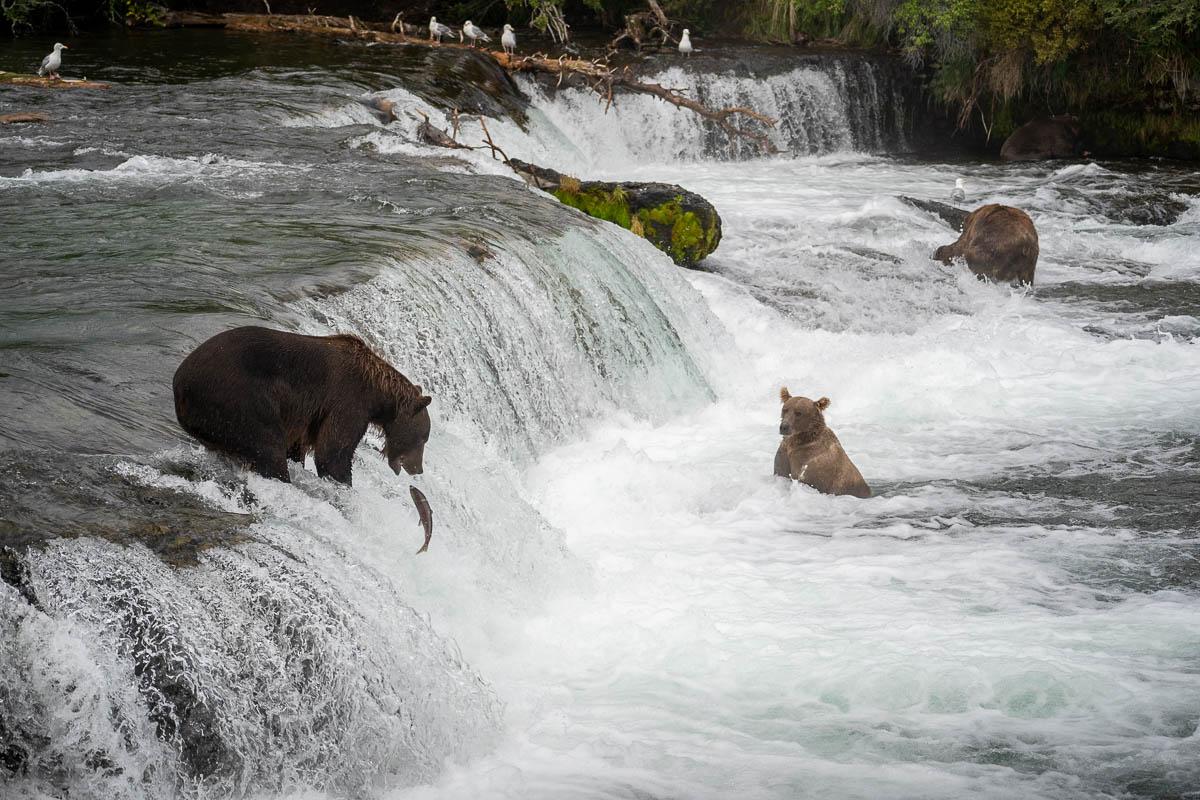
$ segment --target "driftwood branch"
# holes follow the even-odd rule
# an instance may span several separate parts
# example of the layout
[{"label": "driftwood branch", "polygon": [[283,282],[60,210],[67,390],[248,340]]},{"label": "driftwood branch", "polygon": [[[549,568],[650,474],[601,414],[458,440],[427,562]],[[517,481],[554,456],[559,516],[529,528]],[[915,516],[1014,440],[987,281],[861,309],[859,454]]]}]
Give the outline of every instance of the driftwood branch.
[{"label": "driftwood branch", "polygon": [[67,79],[0,71],[0,85],[6,84],[27,86],[50,89],[86,88],[107,90],[111,87],[106,83],[90,81],[85,78],[81,79]]},{"label": "driftwood branch", "polygon": [[495,145],[485,123],[483,115],[479,115],[479,119],[485,136],[485,142],[491,149],[493,160],[495,158],[498,151],[503,158],[503,164],[509,164],[510,160],[501,148]]},{"label": "driftwood branch", "polygon": [[665,87],[660,84],[638,81],[628,69],[617,70],[599,62],[565,58],[551,59],[543,55],[517,57],[499,53],[491,53],[502,66],[513,72],[526,71],[559,75],[559,86],[571,75],[584,79],[589,89],[606,100],[606,111],[611,104],[614,87],[631,92],[656,96],[677,107],[687,109],[712,121],[727,134],[731,149],[736,138],[744,138],[753,141],[769,154],[776,151],[766,131],[753,131],[734,124],[731,119],[740,116],[749,117],[767,128],[774,127],[779,121],[745,107],[739,106],[711,109],[685,94],[683,89]]},{"label": "driftwood branch", "polygon": [[452,149],[474,149],[467,145],[456,142],[457,128],[457,109],[455,113],[454,135],[449,135],[443,130],[433,125],[430,120],[428,115],[419,110],[415,111],[425,120],[418,126],[417,133],[426,143],[436,146]]},{"label": "driftwood branch", "polygon": [[[724,131],[729,138],[731,151],[736,138],[749,139],[768,153],[776,152],[766,131],[755,131],[733,124],[732,118],[749,117],[766,128],[774,127],[778,121],[744,107],[708,108],[679,89],[638,81],[628,68],[618,70],[600,62],[568,57],[551,58],[544,54],[520,57],[500,51],[485,51],[454,42],[438,43],[422,38],[428,31],[395,19],[390,23],[367,23],[351,18],[305,16],[225,14],[226,29],[237,30],[282,32],[289,31],[314,35],[435,47],[459,48],[490,57],[509,72],[530,72],[557,75],[559,87],[574,77],[580,78],[589,89],[605,100],[607,110],[611,105],[615,90],[654,95],[680,108],[687,109],[710,120]],[[658,22],[666,18],[659,6],[656,12],[642,12]],[[401,32],[392,32],[392,27],[398,27]]]}]

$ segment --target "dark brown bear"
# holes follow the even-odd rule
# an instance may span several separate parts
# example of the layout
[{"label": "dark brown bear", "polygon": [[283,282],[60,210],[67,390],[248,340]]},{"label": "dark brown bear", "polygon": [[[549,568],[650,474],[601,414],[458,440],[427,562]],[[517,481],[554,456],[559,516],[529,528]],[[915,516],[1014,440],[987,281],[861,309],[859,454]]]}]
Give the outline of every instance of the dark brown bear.
[{"label": "dark brown bear", "polygon": [[178,367],[173,382],[176,415],[182,427],[206,446],[245,461],[259,474],[289,483],[288,458],[302,463],[307,453],[313,452],[318,475],[350,485],[353,452],[370,424],[381,429],[386,441],[384,453],[393,472],[421,473],[424,447],[430,435],[429,397],[355,336],[342,334],[324,337],[308,336],[257,327],[242,327],[218,334],[197,347]]},{"label": "dark brown bear", "polygon": [[775,457],[774,468],[775,475],[800,481],[826,494],[851,495],[861,498],[872,497],[872,491],[845,452],[835,434],[827,427],[822,411],[830,406],[830,399],[823,397],[815,402],[805,397],[792,397],[784,386],[780,393],[782,404],[780,433],[783,437]]},{"label": "dark brown bear", "polygon": [[935,253],[935,258],[948,265],[954,257],[962,257],[974,274],[996,281],[1015,282],[1032,284],[1039,252],[1038,236],[1032,220],[1025,212],[1010,206],[991,204],[979,208],[969,214],[964,221],[961,235],[955,243],[939,247]]},{"label": "dark brown bear", "polygon": [[1060,115],[1035,119],[1016,129],[1003,143],[1000,154],[1003,159],[1020,161],[1078,157],[1088,155],[1084,149],[1082,126],[1078,118],[1072,115]]}]

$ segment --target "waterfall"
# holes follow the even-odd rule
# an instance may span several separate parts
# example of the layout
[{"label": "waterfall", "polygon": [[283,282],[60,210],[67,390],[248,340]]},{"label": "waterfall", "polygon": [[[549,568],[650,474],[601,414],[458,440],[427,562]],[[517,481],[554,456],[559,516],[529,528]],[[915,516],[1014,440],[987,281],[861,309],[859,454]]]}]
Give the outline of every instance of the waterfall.
[{"label": "waterfall", "polygon": [[[177,447],[144,460],[102,455],[81,466],[64,457],[0,463],[8,515],[24,521],[23,546],[0,548],[0,759],[19,776],[12,790],[31,797],[66,792],[105,797],[198,796],[319,789],[340,795],[431,781],[447,759],[465,761],[495,745],[503,704],[443,630],[477,631],[480,610],[497,616],[493,629],[535,606],[558,585],[580,586],[589,579],[555,531],[523,498],[517,467],[551,445],[579,437],[590,421],[618,410],[648,419],[711,402],[707,364],[689,353],[711,351],[724,334],[668,259],[649,245],[602,224],[583,219],[556,238],[483,228],[469,249],[456,239],[425,252],[399,252],[382,265],[375,279],[344,292],[294,301],[286,309],[312,332],[356,331],[435,396],[435,429],[420,482],[433,503],[436,523],[430,554],[413,557],[421,536],[404,480],[395,478],[374,451],[374,433],[359,448],[352,491],[295,470],[292,485],[261,479],[198,447]],[[469,643],[474,653],[503,649],[487,640]],[[66,471],[76,475],[70,487],[50,489]]]},{"label": "waterfall", "polygon": [[[894,66],[877,59],[848,55],[811,58],[781,71],[700,73],[674,66],[640,80],[682,90],[709,108],[744,107],[779,121],[768,133],[774,148],[800,156],[845,151],[878,152],[903,150],[906,145],[903,124],[905,101],[903,83]],[[602,161],[608,164],[750,158],[762,154],[758,144],[739,137],[731,141],[718,126],[691,111],[677,108],[655,96],[619,92],[609,106],[607,99],[575,85],[564,88],[526,78],[521,83],[523,91],[531,97],[536,141],[527,145],[530,156],[564,163]],[[754,131],[760,129],[759,122],[736,114],[730,121]],[[521,136],[513,124],[506,129],[505,140]]]}]

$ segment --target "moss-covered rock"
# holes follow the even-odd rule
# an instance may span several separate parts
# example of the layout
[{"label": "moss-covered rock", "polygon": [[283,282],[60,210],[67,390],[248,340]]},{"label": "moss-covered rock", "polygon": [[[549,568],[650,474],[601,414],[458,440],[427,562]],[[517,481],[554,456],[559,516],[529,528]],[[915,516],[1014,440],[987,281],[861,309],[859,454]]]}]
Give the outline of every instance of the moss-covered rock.
[{"label": "moss-covered rock", "polygon": [[721,220],[714,206],[701,196],[676,185],[659,183],[585,181],[515,159],[508,162],[527,182],[553,195],[562,202],[594,217],[617,224],[643,237],[667,254],[680,266],[693,267],[715,250],[721,240]]}]

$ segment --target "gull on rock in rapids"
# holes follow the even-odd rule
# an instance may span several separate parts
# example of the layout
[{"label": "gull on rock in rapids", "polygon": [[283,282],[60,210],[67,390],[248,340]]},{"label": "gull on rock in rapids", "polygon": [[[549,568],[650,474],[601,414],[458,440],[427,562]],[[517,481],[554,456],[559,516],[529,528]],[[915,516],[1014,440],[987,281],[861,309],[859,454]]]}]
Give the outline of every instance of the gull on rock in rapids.
[{"label": "gull on rock in rapids", "polygon": [[691,54],[693,51],[693,47],[690,38],[689,29],[683,29],[681,38],[679,42],[678,49],[681,54],[686,56]]},{"label": "gull on rock in rapids", "polygon": [[955,201],[965,201],[966,197],[965,186],[968,182],[961,178],[956,178],[955,187],[951,193],[951,199]]},{"label": "gull on rock in rapids", "polygon": [[478,39],[488,43],[491,39],[481,29],[476,26],[468,19],[463,26],[462,34],[471,40],[471,46],[473,47]]},{"label": "gull on rock in rapids", "polygon": [[453,35],[452,29],[448,26],[438,22],[435,16],[431,16],[429,27],[431,40],[435,39],[440,43],[443,35]]},{"label": "gull on rock in rapids", "polygon": [[501,38],[501,43],[504,51],[510,55],[515,53],[516,43],[516,39],[514,30],[511,24],[505,24]]},{"label": "gull on rock in rapids", "polygon": [[52,52],[43,59],[38,70],[37,75],[42,76],[48,74],[51,79],[61,79],[57,72],[61,66],[61,51],[68,48],[64,45],[60,43],[56,43]]}]

